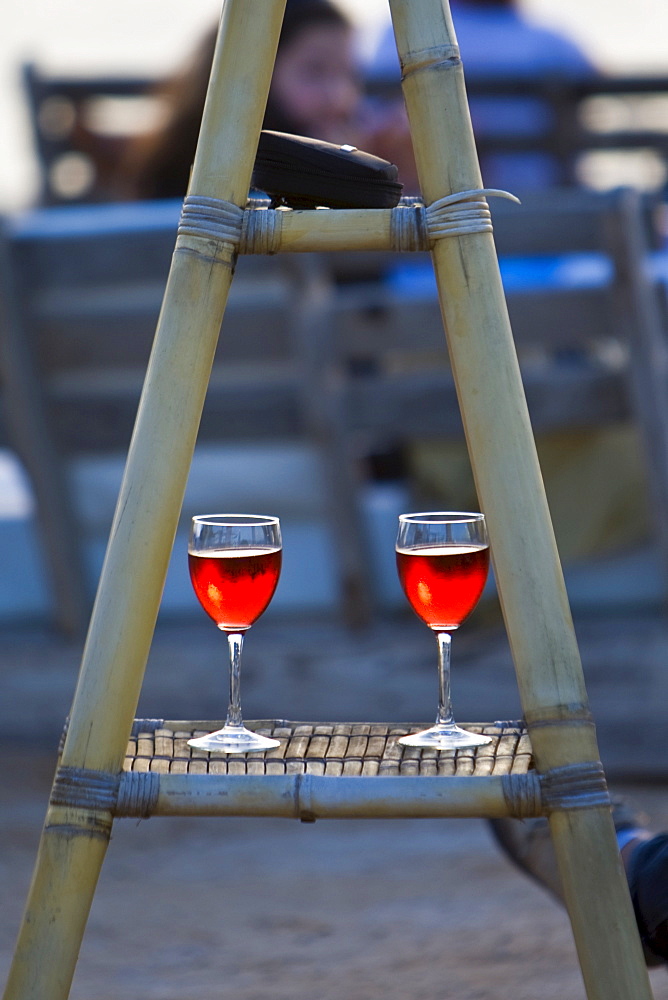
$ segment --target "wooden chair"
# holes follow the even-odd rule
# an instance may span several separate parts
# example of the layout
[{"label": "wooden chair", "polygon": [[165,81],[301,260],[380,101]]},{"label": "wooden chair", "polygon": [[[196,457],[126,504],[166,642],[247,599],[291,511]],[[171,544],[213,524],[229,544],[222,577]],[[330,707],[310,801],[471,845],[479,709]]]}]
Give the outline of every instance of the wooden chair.
[{"label": "wooden chair", "polygon": [[[91,566],[90,543],[94,537],[101,555],[108,532],[166,281],[178,217],[178,205],[157,203],[46,209],[4,222],[0,250],[3,254],[0,337],[6,421],[11,442],[26,465],[37,499],[37,516],[52,583],[56,621],[66,632],[81,631],[89,614],[99,566]],[[229,443],[254,449],[260,463],[267,448],[280,448],[293,467],[312,463],[299,482],[280,482],[295,473],[271,460],[272,485],[255,489],[258,503],[270,503],[282,517],[313,518],[313,508],[324,510],[333,562],[342,567],[342,575],[335,574],[348,621],[359,622],[366,617],[363,586],[363,539],[355,539],[356,518],[346,507],[356,499],[340,474],[342,441],[334,425],[335,411],[328,409],[317,314],[324,304],[314,263],[302,257],[276,258],[245,256],[239,263],[199,431],[200,452],[209,456],[199,476],[191,477],[184,510],[193,513],[212,505],[237,506],[254,493],[249,482],[235,481],[211,453],[211,447]],[[292,442],[313,456],[300,460],[286,443]]]},{"label": "wooden chair", "polygon": [[524,79],[479,78],[469,81],[468,90],[471,99],[502,101],[528,97],[539,100],[544,108],[540,126],[524,135],[501,130],[478,130],[477,145],[482,160],[501,152],[539,152],[549,157],[554,165],[556,183],[568,185],[592,184],[596,187],[614,188],[623,184],[635,185],[647,190],[664,191],[668,182],[668,134],[656,114],[656,108],[664,105],[668,95],[668,77],[656,75],[597,75],[572,79],[556,74]]},{"label": "wooden chair", "polygon": [[[468,76],[467,87],[475,130],[476,144],[484,178],[487,165],[495,170],[495,157],[511,154],[532,157],[534,167],[550,178],[537,185],[527,177],[532,186],[559,185],[613,188],[624,185],[637,186],[644,190],[664,191],[668,182],[668,134],[657,111],[664,106],[668,93],[668,75],[590,75],[579,78],[560,73],[513,76],[510,72],[500,75]],[[393,100],[400,96],[399,80],[379,77],[368,81],[369,94],[374,97]],[[521,113],[528,101],[531,113],[528,121],[520,129],[507,109],[517,102]],[[503,113],[495,117],[493,105],[500,105]],[[476,102],[482,105],[482,115],[476,116]]]},{"label": "wooden chair", "polygon": [[22,67],[22,81],[40,177],[39,203],[43,205],[71,204],[109,200],[118,162],[128,140],[140,131],[148,131],[161,108],[154,91],[157,80],[148,77],[108,76],[90,77],[48,73],[31,61]]},{"label": "wooden chair", "polygon": [[[538,434],[566,429],[597,428],[631,421],[637,425],[644,450],[649,494],[668,580],[668,406],[663,385],[668,341],[662,289],[648,276],[647,261],[656,241],[652,210],[655,205],[629,190],[605,194],[567,188],[525,196],[522,206],[501,202],[492,207],[496,243],[506,281],[506,298],[534,432]],[[442,319],[428,257],[404,255],[400,259],[368,256],[358,261],[355,281],[355,261],[347,257],[337,275],[347,280],[337,285],[332,299],[334,338],[342,373],[341,404],[358,459],[390,444],[401,446],[416,440],[464,437],[455,386],[442,336]]]},{"label": "wooden chair", "polygon": [[[221,19],[211,81],[184,216],[192,219],[193,199],[204,198],[212,211],[178,238],[70,716],[4,1000],[66,1000],[93,896],[116,816],[125,815],[282,815],[309,821],[322,817],[548,816],[562,884],[589,1000],[650,1000],[651,991],[618,848],[566,594],[542,486],[484,204],[444,235],[443,198],[480,201],[480,180],[452,20],[444,0],[390,0],[427,217],[426,236],[433,258],[469,449],[486,517],[531,750],[517,738],[519,726],[490,727],[490,752],[435,759],[418,751],[403,771],[392,763],[403,750],[387,727],[256,723],[280,732],[279,747],[256,759],[222,764],[184,756],[184,737],[199,723],[152,725],[134,718],[165,576],[166,558],[177,525],[212,362],[243,231],[259,224],[269,250],[390,249],[407,216],[384,210],[247,213],[246,198],[285,5],[281,0],[256,5],[227,0]],[[141,764],[127,745],[134,731]],[[328,757],[335,758],[333,770],[323,774]],[[505,757],[505,774],[495,766]]]},{"label": "wooden chair", "polygon": [[[655,112],[668,93],[668,77],[656,75],[593,76],[581,79],[542,74],[531,78],[495,77],[472,77],[466,81],[470,101],[493,101],[536,100],[545,108],[538,124],[520,132],[509,127],[477,128],[476,145],[482,161],[500,154],[540,154],[552,163],[553,183],[575,186],[603,177],[606,187],[637,183],[646,189],[663,190],[668,183],[668,136]],[[46,205],[109,200],[118,158],[130,138],[150,127],[152,117],[160,113],[159,79],[141,76],[75,76],[49,73],[32,61],[22,67],[23,85],[40,176],[40,202]],[[370,95],[399,97],[399,81],[375,79],[367,84]]]}]

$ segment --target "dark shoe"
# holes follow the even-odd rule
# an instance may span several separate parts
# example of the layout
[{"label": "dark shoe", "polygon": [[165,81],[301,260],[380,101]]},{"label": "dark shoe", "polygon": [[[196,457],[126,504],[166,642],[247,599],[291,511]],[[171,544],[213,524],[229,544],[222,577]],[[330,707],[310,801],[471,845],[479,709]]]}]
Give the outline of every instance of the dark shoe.
[{"label": "dark shoe", "polygon": [[[640,843],[633,851],[628,866],[627,877],[646,962],[649,967],[660,965],[668,961],[668,834],[662,834]],[[488,821],[495,839],[506,855],[515,865],[563,903],[563,895],[548,823],[544,817],[525,820],[507,818]],[[613,801],[612,814],[616,831],[635,829],[643,830],[647,824],[644,817],[634,814],[622,801]]]},{"label": "dark shoe", "polygon": [[657,835],[635,847],[628,862],[627,875],[632,901],[648,967],[668,962],[668,834]]}]

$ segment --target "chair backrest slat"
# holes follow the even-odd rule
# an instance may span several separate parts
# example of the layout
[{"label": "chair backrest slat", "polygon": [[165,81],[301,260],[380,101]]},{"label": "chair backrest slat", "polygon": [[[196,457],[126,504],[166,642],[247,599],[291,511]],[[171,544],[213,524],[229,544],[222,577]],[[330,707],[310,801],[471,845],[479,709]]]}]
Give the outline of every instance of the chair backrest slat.
[{"label": "chair backrest slat", "polygon": [[[3,384],[15,386],[14,394],[3,392],[9,436],[23,459],[34,486],[44,533],[61,531],[51,511],[66,510],[73,529],[67,533],[69,551],[52,552],[60,582],[57,601],[69,590],[81,595],[84,560],[73,553],[83,526],[77,526],[77,503],[68,484],[67,465],[78,456],[123,455],[129,444],[176,238],[178,208],[171,204],[47,208],[7,222],[1,240],[5,263],[3,288],[11,322],[0,323],[4,359]],[[313,321],[305,333],[301,314],[309,301],[312,280],[294,257],[240,257],[227,304],[200,427],[199,441],[213,444],[294,441],[313,449],[324,465],[331,464],[336,434],[324,406],[315,419],[314,399],[320,407],[325,383],[316,389],[320,371],[313,367],[322,354],[315,341],[326,334],[326,325]],[[332,549],[343,552],[348,542],[341,535],[347,518],[326,509],[330,499],[324,498],[324,519],[338,537]],[[25,409],[42,413],[41,428],[26,436]],[[328,471],[343,506],[356,500],[341,490],[346,477]],[[18,370],[18,355],[8,347],[12,338],[24,346],[24,370]],[[47,474],[42,457],[45,451],[59,458]],[[359,599],[362,584],[350,586],[351,560],[345,587]],[[72,616],[61,615],[62,626],[69,628]]]},{"label": "chair backrest slat", "polygon": [[[629,191],[601,194],[590,191],[554,191],[526,199],[521,206],[493,202],[494,231],[509,312],[533,428],[537,433],[635,423],[647,456],[646,476],[657,524],[668,523],[668,399],[658,373],[665,369],[666,339],[665,293],[648,279],[645,265],[656,238],[652,228],[653,203]],[[351,431],[371,451],[432,438],[463,438],[435,284],[429,282],[429,258],[404,254],[392,261],[380,256],[376,280],[368,280],[373,271],[371,259],[360,260],[361,281],[355,281],[354,262],[347,261],[346,279],[333,299],[339,363],[345,374],[345,410]],[[668,538],[661,539],[665,563],[668,568]]]}]

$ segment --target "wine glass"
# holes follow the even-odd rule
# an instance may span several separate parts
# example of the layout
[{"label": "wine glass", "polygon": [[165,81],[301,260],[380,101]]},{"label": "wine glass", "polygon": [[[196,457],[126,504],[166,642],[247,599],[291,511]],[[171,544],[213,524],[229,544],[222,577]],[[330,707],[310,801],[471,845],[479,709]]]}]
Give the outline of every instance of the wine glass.
[{"label": "wine glass", "polygon": [[436,634],[438,645],[439,701],[436,725],[423,731],[400,738],[398,742],[405,745],[441,749],[455,749],[491,743],[490,737],[465,731],[454,723],[450,693],[450,665],[451,635],[475,607],[485,585],[489,564],[489,546],[484,515],[480,513],[435,512],[400,515],[396,547],[397,568],[402,587],[414,611]]},{"label": "wine glass", "polygon": [[279,518],[270,516],[235,514],[193,516],[188,549],[188,559],[191,582],[202,607],[228,638],[230,670],[230,698],[226,721],[223,728],[207,735],[189,740],[187,744],[198,749],[228,753],[256,751],[278,746],[280,742],[249,731],[243,724],[240,702],[240,670],[243,641],[246,632],[268,606],[276,588],[281,568],[282,546]]}]

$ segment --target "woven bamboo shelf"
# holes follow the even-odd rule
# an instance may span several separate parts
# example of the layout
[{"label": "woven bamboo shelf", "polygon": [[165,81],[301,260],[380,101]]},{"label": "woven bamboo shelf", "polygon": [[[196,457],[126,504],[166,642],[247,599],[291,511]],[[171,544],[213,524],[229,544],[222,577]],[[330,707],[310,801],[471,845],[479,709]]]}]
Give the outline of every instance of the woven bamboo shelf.
[{"label": "woven bamboo shelf", "polygon": [[221,721],[173,721],[137,719],[134,723],[123,767],[126,772],[156,772],[162,774],[205,774],[258,775],[307,774],[333,776],[492,776],[527,773],[532,767],[531,746],[525,728],[519,723],[465,723],[465,728],[492,736],[492,742],[484,746],[451,751],[441,751],[403,746],[397,742],[400,737],[424,727],[424,723],[312,723],[277,720],[255,720],[245,724],[255,732],[280,740],[280,746],[268,751],[239,755],[213,754],[188,747],[187,740],[222,727]]},{"label": "woven bamboo shelf", "polygon": [[263,720],[247,723],[252,729],[281,740],[278,747],[268,751],[238,755],[213,754],[188,747],[188,739],[220,727],[220,721],[194,722],[139,719],[134,722],[121,773],[59,766],[50,803],[54,806],[107,810],[114,816],[150,817],[160,815],[273,816],[311,821],[321,818],[395,818],[527,816],[542,815],[550,805],[551,779],[535,773],[528,735],[521,723],[472,723],[468,727],[491,736],[489,745],[449,752],[399,745],[398,738],[423,726],[391,723],[314,723]]}]

